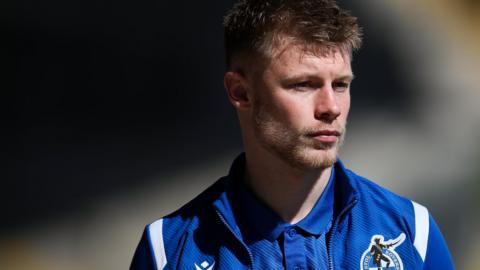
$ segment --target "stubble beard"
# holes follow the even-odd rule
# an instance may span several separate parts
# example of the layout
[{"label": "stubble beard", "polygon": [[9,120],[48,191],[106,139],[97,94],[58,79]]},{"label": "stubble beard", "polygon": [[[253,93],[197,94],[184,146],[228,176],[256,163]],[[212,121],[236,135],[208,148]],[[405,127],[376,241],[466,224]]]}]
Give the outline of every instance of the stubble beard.
[{"label": "stubble beard", "polygon": [[322,128],[334,129],[340,131],[341,134],[336,143],[323,143],[315,140],[310,134],[317,132],[319,128],[304,128],[300,130],[295,130],[287,126],[282,122],[276,119],[261,106],[255,106],[254,112],[254,133],[260,145],[270,153],[278,157],[294,168],[302,170],[325,169],[333,166],[337,159],[338,152],[340,147],[343,143],[346,132],[345,126],[342,127],[323,124]]}]

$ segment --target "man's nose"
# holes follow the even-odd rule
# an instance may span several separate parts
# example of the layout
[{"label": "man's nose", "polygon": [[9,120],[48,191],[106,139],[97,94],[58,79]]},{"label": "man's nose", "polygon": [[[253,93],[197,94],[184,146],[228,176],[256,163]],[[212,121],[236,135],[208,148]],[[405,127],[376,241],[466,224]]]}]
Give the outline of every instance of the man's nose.
[{"label": "man's nose", "polygon": [[337,97],[333,88],[329,86],[325,86],[317,91],[315,98],[315,110],[314,115],[317,120],[329,122],[333,122],[341,113],[337,98]]}]

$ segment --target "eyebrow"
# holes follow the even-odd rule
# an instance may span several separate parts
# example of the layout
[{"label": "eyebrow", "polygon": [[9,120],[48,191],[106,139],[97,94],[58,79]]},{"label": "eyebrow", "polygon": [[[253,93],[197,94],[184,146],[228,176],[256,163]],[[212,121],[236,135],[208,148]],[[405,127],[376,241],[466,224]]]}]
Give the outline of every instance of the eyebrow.
[{"label": "eyebrow", "polygon": [[[311,79],[318,79],[318,76],[315,74],[306,74],[302,75],[295,75],[283,77],[281,80],[284,83],[288,83],[293,82],[298,80]],[[353,73],[352,74],[342,75],[337,78],[334,79],[334,81],[343,80],[352,81],[356,78],[355,77]]]},{"label": "eyebrow", "polygon": [[353,81],[355,79],[355,75],[352,73],[353,74],[344,75],[334,80],[344,80]]}]

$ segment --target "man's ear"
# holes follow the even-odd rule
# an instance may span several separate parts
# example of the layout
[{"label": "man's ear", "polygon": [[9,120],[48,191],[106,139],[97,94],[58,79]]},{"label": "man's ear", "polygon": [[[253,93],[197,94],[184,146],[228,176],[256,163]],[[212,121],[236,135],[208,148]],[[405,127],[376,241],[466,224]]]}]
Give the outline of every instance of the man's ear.
[{"label": "man's ear", "polygon": [[239,72],[231,71],[227,71],[224,76],[224,86],[227,92],[229,100],[236,109],[245,109],[251,107],[251,94],[249,90],[249,86],[247,80],[245,76]]}]

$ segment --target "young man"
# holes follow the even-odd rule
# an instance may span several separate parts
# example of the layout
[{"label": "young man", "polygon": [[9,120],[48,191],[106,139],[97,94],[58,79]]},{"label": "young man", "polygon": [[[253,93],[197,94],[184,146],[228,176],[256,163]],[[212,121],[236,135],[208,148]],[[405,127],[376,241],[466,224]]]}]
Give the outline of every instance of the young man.
[{"label": "young man", "polygon": [[233,163],[230,173],[179,210],[147,226],[132,262],[131,269],[390,269],[453,269],[449,252],[438,228],[425,207],[388,191],[346,169],[336,156],[343,140],[350,104],[350,84],[353,79],[351,64],[352,51],[360,47],[360,32],[355,18],[331,0],[244,0],[235,5],[225,19],[226,56],[228,69],[223,79],[228,96],[238,115],[245,151]]}]

